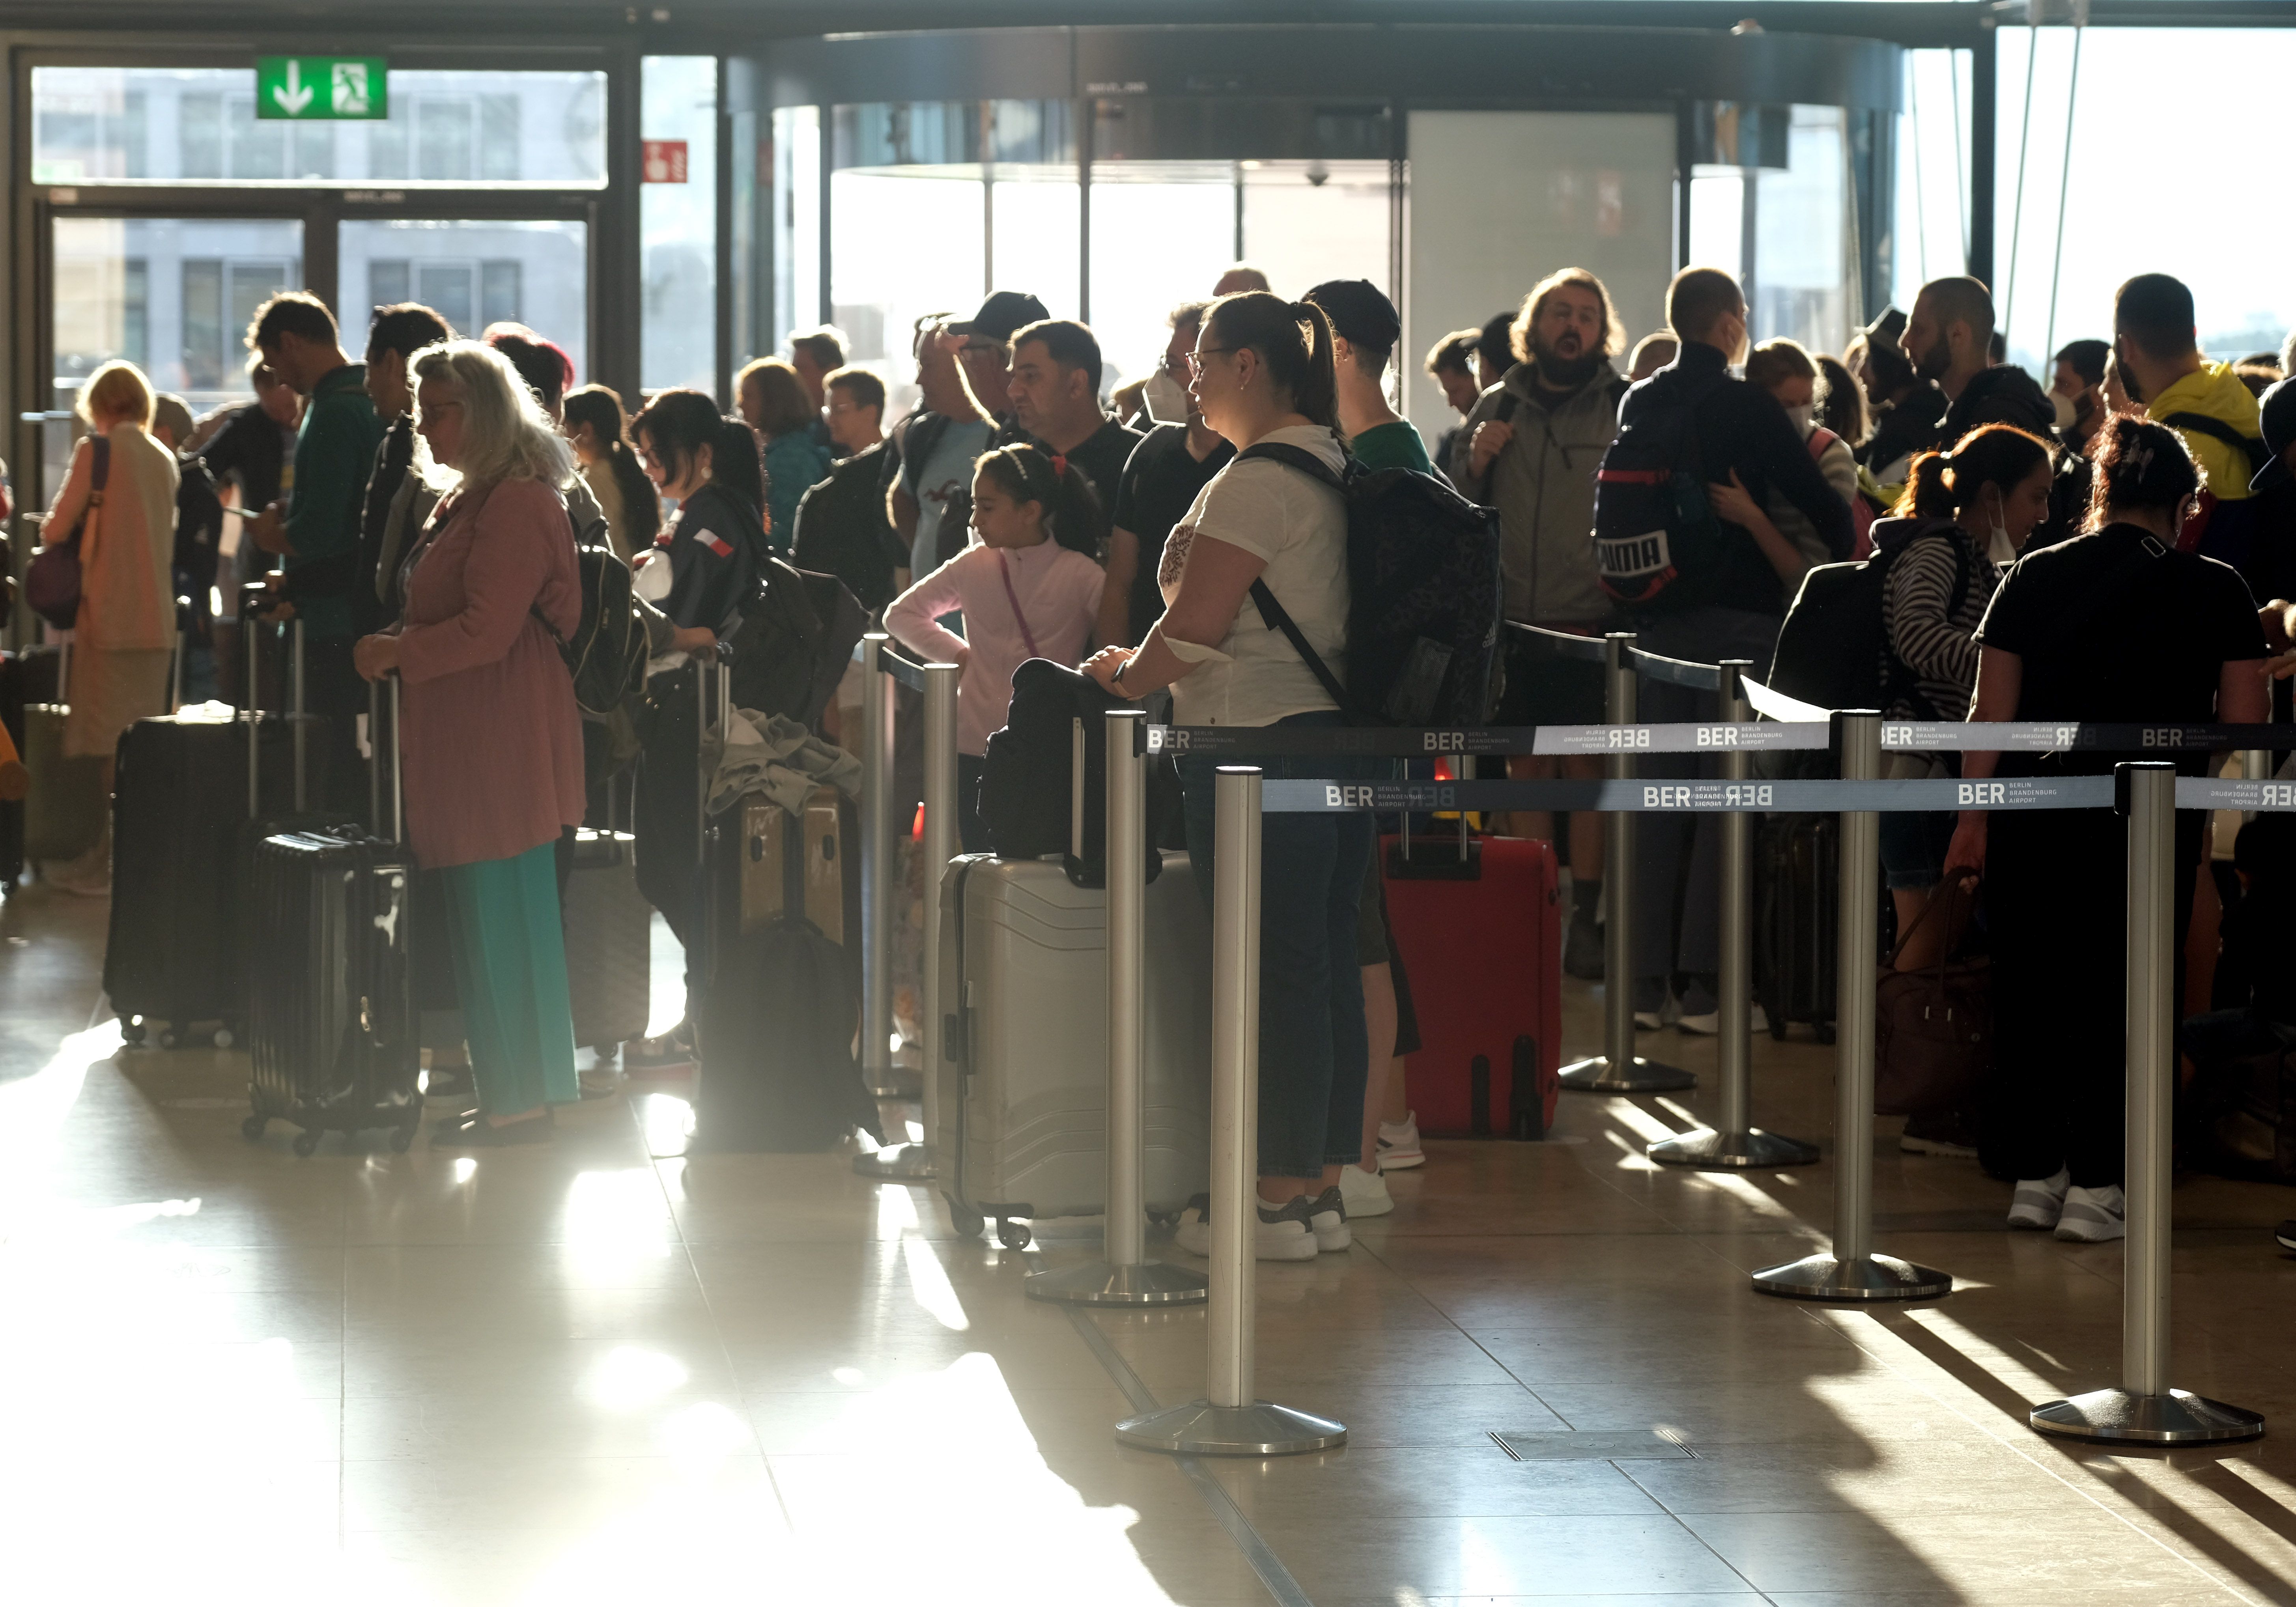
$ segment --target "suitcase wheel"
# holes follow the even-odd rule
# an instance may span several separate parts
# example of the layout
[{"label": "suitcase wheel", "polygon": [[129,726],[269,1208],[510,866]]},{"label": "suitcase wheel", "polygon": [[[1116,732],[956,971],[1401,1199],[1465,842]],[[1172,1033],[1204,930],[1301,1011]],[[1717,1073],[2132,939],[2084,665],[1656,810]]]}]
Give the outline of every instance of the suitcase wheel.
[{"label": "suitcase wheel", "polygon": [[158,1041],[160,1047],[164,1050],[172,1050],[181,1045],[181,1035],[172,1028],[162,1028]]},{"label": "suitcase wheel", "polygon": [[298,1135],[292,1142],[293,1152],[298,1157],[308,1158],[314,1154],[319,1144],[320,1135],[317,1130],[305,1130]]},{"label": "suitcase wheel", "polygon": [[952,1230],[961,1237],[976,1239],[983,1230],[986,1220],[980,1213],[951,1199],[949,1202],[949,1218]]},{"label": "suitcase wheel", "polygon": [[1790,1025],[1781,1012],[1773,1011],[1768,1013],[1769,1031],[1775,1041],[1783,1042],[1787,1038]]},{"label": "suitcase wheel", "polygon": [[996,1226],[997,1241],[1004,1248],[1016,1251],[1027,1249],[1032,1241],[1032,1232],[1027,1225],[1008,1218],[998,1220]]},{"label": "suitcase wheel", "polygon": [[402,1126],[393,1131],[390,1142],[393,1152],[403,1153],[408,1151],[419,1125],[419,1121],[415,1124]]},{"label": "suitcase wheel", "polygon": [[213,1046],[219,1050],[227,1050],[234,1046],[236,1040],[233,1031],[228,1026],[217,1027],[213,1036],[212,1040]]},{"label": "suitcase wheel", "polygon": [[266,1131],[268,1119],[262,1115],[257,1114],[250,1116],[243,1120],[241,1129],[244,1137],[251,1141],[262,1139]]},{"label": "suitcase wheel", "polygon": [[1832,1045],[1835,1044],[1837,1034],[1834,1023],[1829,1021],[1816,1024],[1815,1029],[1817,1040],[1822,1045]]},{"label": "suitcase wheel", "polygon": [[147,1038],[147,1028],[142,1017],[133,1017],[122,1022],[122,1035],[124,1042],[131,1045],[142,1045]]}]

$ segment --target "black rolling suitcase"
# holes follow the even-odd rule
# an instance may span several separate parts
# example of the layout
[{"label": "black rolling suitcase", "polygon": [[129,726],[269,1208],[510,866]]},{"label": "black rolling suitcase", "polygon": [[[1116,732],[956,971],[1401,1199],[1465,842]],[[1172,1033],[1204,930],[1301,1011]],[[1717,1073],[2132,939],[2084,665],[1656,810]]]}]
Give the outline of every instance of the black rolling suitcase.
[{"label": "black rolling suitcase", "polygon": [[1837,1000],[1840,854],[1839,817],[1830,814],[1787,814],[1767,816],[1759,827],[1756,847],[1755,989],[1774,1037],[1783,1039],[1792,1023],[1812,1025],[1821,1044],[1833,1041]]},{"label": "black rolling suitcase", "polygon": [[[327,752],[324,726],[298,711],[287,717],[202,717],[180,714],[140,720],[123,735],[118,751],[113,802],[113,892],[104,964],[105,992],[131,1045],[154,1037],[163,1049],[204,1038],[226,1049],[243,1036],[246,967],[240,925],[251,821],[281,822],[294,818],[316,765],[322,792]],[[255,662],[254,621],[250,618],[245,657]],[[256,765],[249,765],[250,729],[258,745]]]},{"label": "black rolling suitcase", "polygon": [[[242,1130],[257,1139],[275,1117],[302,1128],[292,1145],[299,1155],[310,1155],[325,1132],[390,1127],[393,1150],[406,1150],[422,1120],[419,1037],[410,963],[414,865],[404,844],[380,840],[355,824],[302,824],[270,832],[255,843],[248,901],[249,1008],[252,1111]],[[393,682],[390,721],[393,789],[397,788],[397,685]],[[374,765],[381,762],[375,717],[370,717]]]}]

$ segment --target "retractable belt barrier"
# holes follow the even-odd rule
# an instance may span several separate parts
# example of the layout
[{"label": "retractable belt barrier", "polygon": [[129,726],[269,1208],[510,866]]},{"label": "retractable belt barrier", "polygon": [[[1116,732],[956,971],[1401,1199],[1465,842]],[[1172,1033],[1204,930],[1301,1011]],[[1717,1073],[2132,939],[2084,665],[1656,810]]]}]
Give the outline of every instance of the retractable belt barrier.
[{"label": "retractable belt barrier", "polygon": [[[1427,758],[1516,755],[1587,755],[1829,750],[1832,743],[1830,722],[1819,720],[1439,728],[1401,727],[1313,728],[1151,726],[1145,729],[1149,752],[1196,756],[1332,756]],[[2045,753],[2080,750],[2163,753],[2296,749],[2296,726],[1883,721],[1881,743],[1884,751],[1986,751]]]},{"label": "retractable belt barrier", "polygon": [[[899,684],[919,693],[926,689],[925,666],[901,655],[894,650],[889,637],[878,644],[876,664],[878,669]],[[869,664],[870,641],[865,635],[864,640],[857,644],[851,655],[853,663]]]}]

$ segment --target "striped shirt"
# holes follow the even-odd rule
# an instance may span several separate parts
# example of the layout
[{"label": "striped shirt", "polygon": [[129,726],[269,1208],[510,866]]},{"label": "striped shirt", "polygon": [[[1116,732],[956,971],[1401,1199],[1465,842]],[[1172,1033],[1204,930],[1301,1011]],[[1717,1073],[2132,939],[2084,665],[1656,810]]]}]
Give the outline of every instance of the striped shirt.
[{"label": "striped shirt", "polygon": [[[1890,567],[1883,595],[1883,621],[1890,651],[1913,673],[1924,709],[1901,693],[1886,713],[1892,718],[1930,717],[1952,721],[1967,718],[1977,677],[1980,650],[1974,637],[1998,582],[1997,571],[1972,536],[1949,522],[1939,521],[1915,537]],[[1957,567],[1965,567],[1967,579],[1956,606],[1953,595]],[[1955,547],[1962,549],[1958,566]]]}]

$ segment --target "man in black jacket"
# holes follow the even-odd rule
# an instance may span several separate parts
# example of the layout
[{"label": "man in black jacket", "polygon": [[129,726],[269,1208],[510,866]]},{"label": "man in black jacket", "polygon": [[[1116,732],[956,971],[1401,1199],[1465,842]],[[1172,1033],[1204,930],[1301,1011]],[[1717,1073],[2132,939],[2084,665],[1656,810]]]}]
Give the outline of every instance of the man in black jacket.
[{"label": "man in black jacket", "polygon": [[[1628,390],[1620,413],[1622,434],[1644,415],[1687,407],[1702,478],[1707,480],[1724,539],[1716,560],[1669,583],[1658,606],[1636,611],[1634,625],[1644,651],[1706,664],[1734,658],[1753,660],[1756,676],[1766,676],[1783,616],[1807,561],[1761,512],[1775,493],[1802,512],[1836,560],[1849,558],[1854,537],[1849,508],[1828,484],[1781,405],[1764,389],[1730,376],[1728,369],[1748,348],[1747,308],[1739,285],[1720,270],[1691,267],[1678,275],[1669,290],[1668,322],[1682,343],[1675,361]],[[1670,983],[1678,1001],[1677,1022],[1687,1032],[1718,1031],[1719,821],[1711,816],[1652,816],[1636,833],[1635,1000],[1637,1024],[1654,1029],[1666,1019]],[[1719,715],[1716,695],[1647,679],[1640,688],[1639,717],[1650,722],[1711,721]],[[1653,756],[1641,764],[1644,776],[1701,775],[1696,756]]]},{"label": "man in black jacket", "polygon": [[365,387],[385,427],[362,504],[360,535],[350,599],[361,635],[382,629],[398,619],[400,604],[397,584],[398,569],[437,496],[409,475],[415,444],[408,366],[413,356],[425,346],[455,337],[445,318],[425,305],[408,303],[374,308],[365,351]]},{"label": "man in black jacket", "polygon": [[840,455],[827,478],[808,489],[797,506],[791,560],[798,569],[837,575],[873,618],[878,615],[906,578],[911,554],[889,520],[882,484],[884,386],[876,375],[860,367],[834,370],[825,380],[826,419]]},{"label": "man in black jacket", "polygon": [[1935,382],[1948,402],[1936,445],[1944,448],[1982,424],[2003,422],[2054,441],[2055,410],[2039,384],[2021,368],[1991,360],[1996,311],[1986,285],[1972,278],[1957,276],[1931,281],[1918,293],[1900,342],[1920,377]]}]

